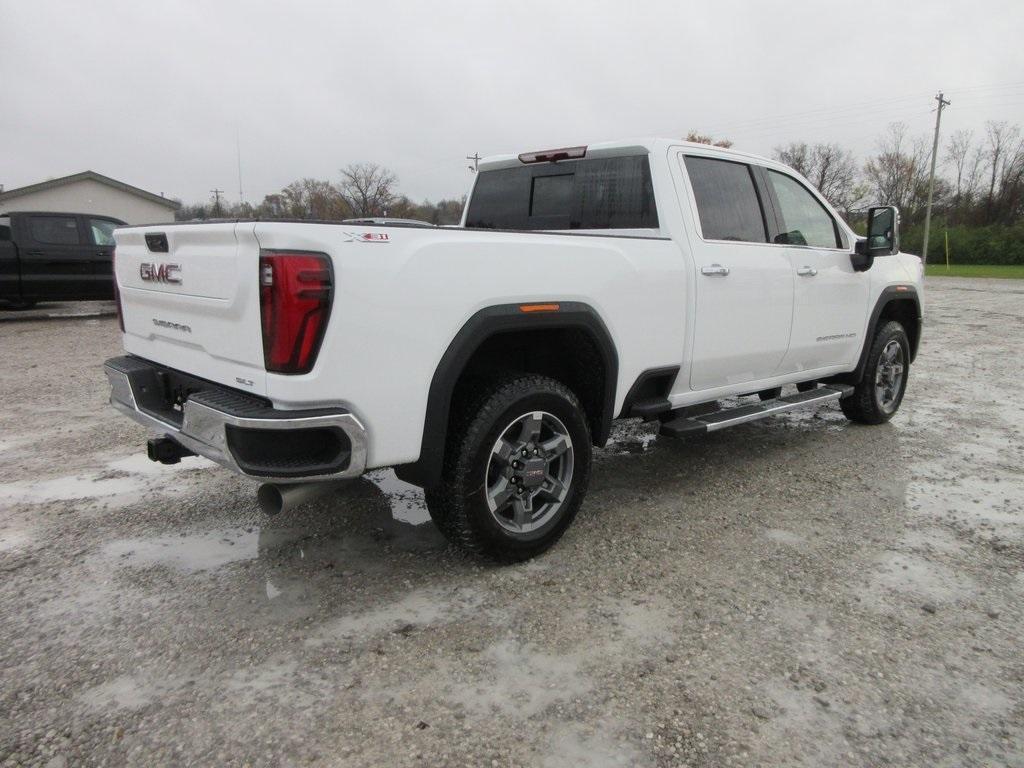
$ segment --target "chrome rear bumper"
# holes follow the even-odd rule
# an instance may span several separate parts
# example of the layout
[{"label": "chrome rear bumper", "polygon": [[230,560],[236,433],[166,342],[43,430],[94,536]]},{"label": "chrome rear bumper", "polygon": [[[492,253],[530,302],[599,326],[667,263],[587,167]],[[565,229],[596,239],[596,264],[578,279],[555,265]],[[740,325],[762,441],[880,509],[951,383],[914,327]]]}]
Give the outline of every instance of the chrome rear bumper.
[{"label": "chrome rear bumper", "polygon": [[[215,385],[188,397],[178,412],[146,408],[144,402],[152,397],[145,382],[163,368],[138,358],[120,357],[106,361],[104,369],[111,386],[110,403],[114,408],[154,431],[168,436],[188,449],[242,475],[268,482],[290,483],[349,478],[361,475],[365,471],[367,438],[365,428],[354,415],[342,409],[318,409],[311,411],[285,411],[271,408],[251,396]],[[251,445],[257,442],[263,444],[278,431],[300,439],[307,437],[311,446],[338,445],[326,448],[327,459],[304,463],[303,456],[289,456],[276,449],[272,459],[254,461]]]}]

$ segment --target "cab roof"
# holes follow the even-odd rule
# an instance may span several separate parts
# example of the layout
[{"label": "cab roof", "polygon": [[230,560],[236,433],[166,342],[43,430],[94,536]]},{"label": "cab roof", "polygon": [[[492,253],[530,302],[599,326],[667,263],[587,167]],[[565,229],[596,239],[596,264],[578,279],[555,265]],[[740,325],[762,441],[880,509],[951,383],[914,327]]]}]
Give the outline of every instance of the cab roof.
[{"label": "cab roof", "polygon": [[[653,154],[660,155],[671,147],[690,148],[749,162],[768,165],[778,165],[777,161],[747,152],[700,143],[689,142],[681,139],[650,137],[636,138],[594,143],[565,149],[586,149],[585,158],[609,157],[640,154]],[[479,170],[491,170],[525,165],[521,158],[525,154],[545,154],[556,151],[552,148],[531,150],[520,154],[500,154],[484,157],[479,164]]]}]

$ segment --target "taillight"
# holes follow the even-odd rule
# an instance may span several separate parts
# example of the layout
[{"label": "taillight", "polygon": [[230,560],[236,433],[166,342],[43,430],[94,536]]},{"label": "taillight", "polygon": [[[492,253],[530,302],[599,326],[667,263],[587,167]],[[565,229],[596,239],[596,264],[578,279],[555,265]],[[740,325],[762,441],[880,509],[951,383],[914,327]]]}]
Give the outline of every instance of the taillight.
[{"label": "taillight", "polygon": [[332,300],[332,272],[330,259],[325,254],[271,251],[261,251],[259,263],[259,277],[262,331],[265,365],[267,371],[286,374],[300,374],[309,372],[314,365],[329,317]]},{"label": "taillight", "polygon": [[123,311],[120,294],[118,286],[116,270],[116,248],[112,251],[111,258],[111,262],[113,285],[113,294],[116,307],[116,314],[120,330],[123,334],[125,330]]}]

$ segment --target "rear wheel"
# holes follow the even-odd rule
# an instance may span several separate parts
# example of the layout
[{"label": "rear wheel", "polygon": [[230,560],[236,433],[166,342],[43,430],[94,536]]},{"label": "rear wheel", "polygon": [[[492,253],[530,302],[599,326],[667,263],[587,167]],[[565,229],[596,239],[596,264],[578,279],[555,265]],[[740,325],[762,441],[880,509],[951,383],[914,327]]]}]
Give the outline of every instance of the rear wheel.
[{"label": "rear wheel", "polygon": [[468,550],[501,561],[521,561],[540,554],[558,541],[575,516],[585,495],[589,479],[591,456],[590,435],[584,412],[576,396],[562,384],[544,376],[524,375],[484,387],[453,419],[441,483],[425,493],[432,519],[449,540]]},{"label": "rear wheel", "polygon": [[867,424],[879,424],[889,421],[899,408],[906,389],[910,355],[909,340],[902,325],[895,321],[889,321],[878,330],[868,354],[868,360],[862,380],[856,387],[853,395],[840,401],[843,412],[850,420]]}]

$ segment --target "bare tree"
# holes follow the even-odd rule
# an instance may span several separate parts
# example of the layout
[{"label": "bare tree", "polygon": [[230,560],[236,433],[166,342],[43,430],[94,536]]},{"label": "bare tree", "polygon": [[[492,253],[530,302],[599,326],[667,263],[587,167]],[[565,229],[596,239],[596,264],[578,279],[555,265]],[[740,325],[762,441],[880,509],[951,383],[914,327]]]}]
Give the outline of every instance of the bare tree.
[{"label": "bare tree", "polygon": [[1020,127],[1003,121],[988,121],[986,125],[987,148],[985,154],[989,175],[989,188],[985,203],[985,223],[993,223],[1001,220],[1008,223],[1021,214],[1021,201],[1024,184],[1024,141],[1020,136]]},{"label": "bare tree", "polygon": [[[907,222],[912,223],[919,219],[927,193],[928,165],[930,148],[926,139],[922,138],[913,141],[907,137],[906,126],[902,123],[891,123],[887,132],[878,142],[876,155],[869,159],[864,166],[864,174],[878,202],[898,206]],[[935,196],[941,202],[946,192],[946,185],[937,180]]]},{"label": "bare tree", "polygon": [[805,142],[792,142],[788,145],[774,148],[774,155],[776,159],[792,168],[809,180],[812,174],[811,157],[811,147]]},{"label": "bare tree", "polygon": [[328,220],[338,220],[348,217],[348,207],[341,195],[329,181],[310,178],[303,178],[284,187],[279,193],[267,195],[255,211],[260,215],[269,218],[286,218]]},{"label": "bare tree", "polygon": [[684,140],[689,142],[705,144],[725,148],[729,148],[733,146],[733,142],[727,139],[716,139],[709,135],[704,135],[692,130],[690,130]]},{"label": "bare tree", "polygon": [[969,130],[960,130],[953,133],[948,143],[946,150],[947,161],[953,166],[955,174],[955,190],[954,205],[959,207],[963,198],[965,175],[968,171],[969,158],[972,146],[973,132]]},{"label": "bare tree", "polygon": [[946,149],[947,162],[952,166],[954,174],[953,197],[951,204],[951,212],[954,222],[961,220],[970,210],[976,199],[982,171],[985,161],[985,153],[982,147],[974,145],[973,130],[959,130],[951,136]]},{"label": "bare tree", "polygon": [[855,186],[857,174],[856,162],[852,153],[837,144],[827,144],[821,143],[810,145],[804,142],[795,142],[783,147],[777,147],[774,152],[777,159],[793,168],[806,178],[837,208],[849,210],[857,195]]},{"label": "bare tree", "polygon": [[374,163],[355,163],[347,166],[341,170],[342,179],[337,188],[341,195],[347,203],[354,217],[373,217],[386,215],[396,198],[395,189],[397,178],[390,170]]}]

